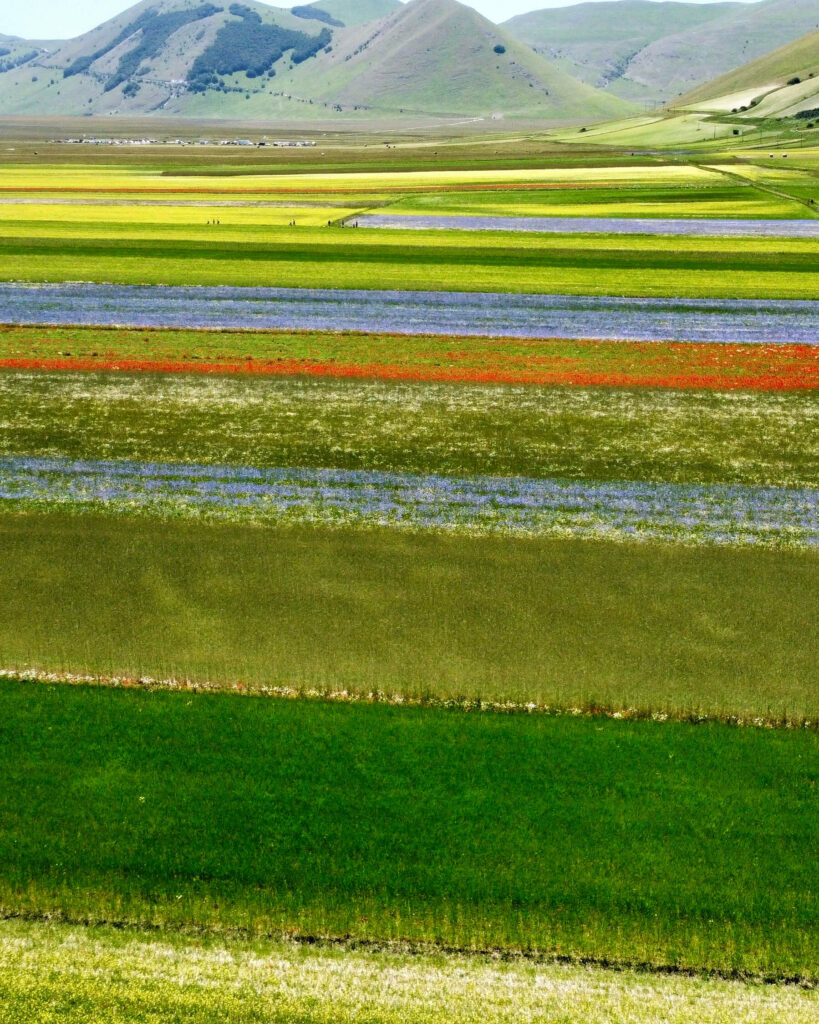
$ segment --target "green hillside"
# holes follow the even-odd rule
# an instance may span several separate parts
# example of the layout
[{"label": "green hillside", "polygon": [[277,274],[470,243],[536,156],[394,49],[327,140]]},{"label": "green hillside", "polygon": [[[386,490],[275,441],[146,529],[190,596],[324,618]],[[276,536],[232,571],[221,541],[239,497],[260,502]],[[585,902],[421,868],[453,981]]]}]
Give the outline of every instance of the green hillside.
[{"label": "green hillside", "polygon": [[746,106],[753,116],[788,116],[819,106],[819,31],[815,31],[793,43],[788,44],[715,80],[683,97],[677,106],[701,110],[734,111]]},{"label": "green hillside", "polygon": [[597,120],[622,114],[629,107],[625,102],[573,79],[471,9],[453,0],[414,0],[388,19],[372,26],[370,31],[346,38],[292,79],[302,93],[374,110],[491,116],[495,114],[536,116],[556,120],[586,119]]},{"label": "green hillside", "polygon": [[185,106],[196,106],[198,95],[210,93],[205,105],[217,117],[224,106],[225,116],[233,116],[247,93],[270,92],[260,87],[260,81],[274,78],[284,65],[298,64],[332,42],[334,29],[316,20],[296,17],[288,11],[250,0],[145,0],[80,37],[41,51],[29,62],[0,74],[0,114],[75,116],[82,114],[140,115],[150,113],[186,113]]},{"label": "green hillside", "polygon": [[663,104],[818,28],[819,8],[815,0],[765,0],[753,3],[655,3],[644,0],[620,0],[616,2],[586,3],[562,9],[538,11],[512,19],[505,27],[516,37],[558,63],[563,70],[591,84],[607,87],[612,93],[632,99]]}]

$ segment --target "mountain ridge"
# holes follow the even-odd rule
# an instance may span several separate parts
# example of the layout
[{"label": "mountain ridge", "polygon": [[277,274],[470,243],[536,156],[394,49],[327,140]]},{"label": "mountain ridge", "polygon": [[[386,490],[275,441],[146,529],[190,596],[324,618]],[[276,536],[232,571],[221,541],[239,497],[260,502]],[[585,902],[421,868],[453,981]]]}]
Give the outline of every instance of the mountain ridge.
[{"label": "mountain ridge", "polygon": [[298,116],[306,119],[353,114],[532,117],[557,122],[602,120],[629,112],[629,104],[572,78],[470,8],[453,0],[414,0],[403,6],[395,0],[368,0],[370,10],[393,9],[385,17],[355,25],[341,25],[349,0],[320,1],[291,11],[248,0],[144,0],[80,37],[27,55],[21,65],[0,73],[0,114],[35,114],[45,109],[56,116],[154,114],[259,120]]},{"label": "mountain ridge", "polygon": [[819,8],[814,0],[758,0],[754,3],[653,3],[648,0],[603,0],[560,8],[537,11],[511,19],[504,25],[514,36],[551,59],[570,74],[632,100],[655,104],[664,104],[819,27]]}]

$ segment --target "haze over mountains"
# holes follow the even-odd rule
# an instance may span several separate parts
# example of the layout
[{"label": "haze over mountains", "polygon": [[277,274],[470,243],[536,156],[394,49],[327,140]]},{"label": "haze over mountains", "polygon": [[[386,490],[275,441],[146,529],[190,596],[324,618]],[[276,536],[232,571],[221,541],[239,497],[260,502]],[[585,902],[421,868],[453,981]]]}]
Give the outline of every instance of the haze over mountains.
[{"label": "haze over mountains", "polygon": [[819,29],[762,57],[728,73],[694,90],[679,101],[680,107],[718,113],[731,112],[756,117],[788,117],[805,118],[819,116]]},{"label": "haze over mountains", "polygon": [[628,99],[653,103],[668,103],[688,91],[819,28],[819,2],[815,0],[764,0],[758,3],[658,3],[647,0],[614,0],[532,12],[512,19],[504,25],[509,32],[579,79]]},{"label": "haze over mountains", "polygon": [[[600,121],[638,110],[634,103],[670,101],[697,88],[778,46],[794,42],[819,26],[818,0],[764,0],[760,3],[655,3],[648,0],[620,0],[533,12],[497,26],[455,0],[319,0],[287,11],[250,0],[145,0],[86,34],[66,42],[28,41],[0,35],[0,114],[49,116],[166,114],[178,116],[279,120],[412,116],[536,118],[548,123]],[[812,43],[797,58],[809,64]]]}]

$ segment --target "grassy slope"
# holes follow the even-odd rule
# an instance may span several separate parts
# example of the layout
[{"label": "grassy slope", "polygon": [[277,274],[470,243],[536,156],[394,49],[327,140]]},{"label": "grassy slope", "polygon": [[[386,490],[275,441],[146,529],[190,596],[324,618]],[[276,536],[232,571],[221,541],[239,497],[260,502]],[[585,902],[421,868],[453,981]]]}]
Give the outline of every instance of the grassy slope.
[{"label": "grassy slope", "polygon": [[[625,102],[595,90],[565,75],[472,10],[450,0],[416,0],[385,21],[335,46],[332,52],[300,66],[291,74],[294,92],[346,105],[357,104],[376,110],[490,115],[495,112],[526,114],[552,120],[602,119],[627,111]],[[495,45],[507,48],[503,55],[492,52]]]},{"label": "grassy slope", "polygon": [[516,16],[504,23],[504,27],[522,41],[538,50],[564,51],[567,45],[576,47],[578,53],[583,53],[588,44],[615,43],[645,45],[649,42],[736,11],[739,4],[727,2],[710,5],[704,9],[700,4],[667,2],[658,7],[649,0],[617,0],[617,2],[586,2],[562,8],[538,10]]},{"label": "grassy slope", "polygon": [[485,958],[309,948],[285,942],[192,938],[146,932],[11,921],[0,924],[0,1020],[5,1024],[16,1024],[33,1016],[39,1024],[101,1024],[110,1020],[111,1007],[131,1024],[219,1024],[228,1019],[235,1024],[361,1024],[462,1024],[528,1024],[533,1019],[559,1020],[565,1024],[609,1024],[613,1021],[654,1024],[660,1012],[666,1024],[725,1024],[727,1020],[749,1024],[812,1024],[819,1004],[815,991],[791,987],[745,985],[741,983],[596,970],[559,965],[494,962]]},{"label": "grassy slope", "polygon": [[[793,77],[807,78],[811,73],[819,75],[819,31],[815,31],[801,38],[717,78],[694,90],[675,103],[679,107],[695,106],[707,110],[709,100],[716,100],[728,94],[759,90],[758,95],[767,94],[775,88],[780,89],[782,102],[787,104],[788,96],[786,82]],[[815,88],[819,92],[819,79]]]},{"label": "grassy slope", "polygon": [[7,599],[0,631],[0,664],[163,677],[178,675],[207,680],[441,696],[603,705],[721,713],[816,715],[815,651],[810,644],[816,557],[800,553],[566,542],[473,540],[367,532],[217,526],[56,515],[1,517],[0,545]]},{"label": "grassy slope", "polygon": [[[172,33],[156,55],[142,62],[148,73],[138,79],[141,88],[135,97],[125,97],[121,86],[109,92],[104,91],[105,78],[115,72],[120,57],[139,44],[139,36],[135,33],[91,65],[91,71],[63,79],[63,70],[79,57],[91,55],[106,47],[141,14],[150,9],[165,13],[189,6],[197,7],[210,0],[199,0],[187,4],[180,0],[144,0],[87,33],[51,48],[51,52],[23,68],[0,76],[0,111],[14,115],[80,116],[84,114],[134,116],[178,110],[177,90],[170,85],[185,79],[195,58],[210,45],[225,22],[236,20],[224,2],[219,13],[187,25]],[[251,0],[243,0],[243,5],[254,10],[266,24],[275,24],[291,30],[315,35],[322,29],[321,23],[293,17],[289,11]],[[209,93],[210,104],[217,100],[216,112],[231,117],[231,99],[237,108],[244,97]],[[201,97],[186,95],[181,106],[196,111],[202,106]],[[248,80],[243,73],[234,84],[256,90],[262,80]],[[281,107],[298,113],[300,107],[290,103]]]},{"label": "grassy slope", "polygon": [[112,920],[229,927],[441,942],[449,946],[535,948],[632,961],[765,973],[770,976],[816,975],[816,860],[809,853],[819,811],[812,782],[819,764],[819,744],[812,733],[545,718],[237,699],[233,696],[148,693],[5,682],[0,690],[0,730],[8,759],[0,792],[0,903],[5,909]]},{"label": "grassy slope", "polygon": [[[34,84],[30,68],[0,76],[0,112],[17,114],[49,112],[110,114],[171,113],[186,116],[266,118],[274,116],[327,116],[336,103],[396,113],[401,109],[430,113],[488,115],[495,111],[544,117],[558,121],[602,118],[626,111],[628,105],[567,76],[470,9],[449,0],[417,0],[382,21],[334,30],[332,50],[294,67],[286,58],[277,63],[275,79],[249,79],[242,73],[227,78],[235,93],[180,94],[170,83],[184,79],[196,55],[210,43],[221,25],[234,17],[226,11],[180,29],[147,65],[148,71],[135,98],[124,97],[121,87],[105,93],[103,82],[135,40],[129,40],[94,63],[90,73],[63,80],[61,71],[78,56],[92,54],[109,43],[148,5],[142,5],[113,19],[39,61],[42,68]],[[289,12],[250,2],[263,21],[304,32],[319,31],[321,23],[292,17]],[[161,0],[162,11],[180,8],[180,0]],[[509,52],[500,56],[492,52],[493,45],[506,45]]]}]

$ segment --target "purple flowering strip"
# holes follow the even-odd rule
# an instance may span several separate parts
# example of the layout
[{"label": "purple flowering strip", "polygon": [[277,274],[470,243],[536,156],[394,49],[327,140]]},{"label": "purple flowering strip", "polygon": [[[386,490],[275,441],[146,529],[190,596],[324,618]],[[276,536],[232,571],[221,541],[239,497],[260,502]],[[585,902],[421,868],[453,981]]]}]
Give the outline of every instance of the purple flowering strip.
[{"label": "purple flowering strip", "polygon": [[819,542],[819,489],[633,482],[597,482],[509,477],[454,478],[445,476],[302,468],[260,468],[136,462],[22,458],[0,458],[0,503],[7,508],[67,507],[78,511],[92,509],[121,513],[145,513],[170,518],[194,518],[265,523],[312,523],[333,526],[377,526],[450,532],[654,541],[717,545],[733,544],[775,547],[815,547]]}]

